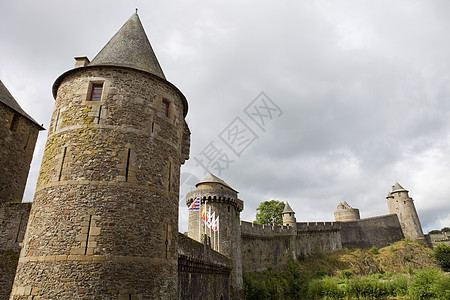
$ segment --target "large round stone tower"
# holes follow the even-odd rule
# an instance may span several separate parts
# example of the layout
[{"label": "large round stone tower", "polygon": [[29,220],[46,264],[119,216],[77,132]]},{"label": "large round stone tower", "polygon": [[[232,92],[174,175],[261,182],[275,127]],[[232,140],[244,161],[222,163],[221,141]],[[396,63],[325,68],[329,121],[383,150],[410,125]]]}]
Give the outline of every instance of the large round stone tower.
[{"label": "large round stone tower", "polygon": [[178,202],[180,165],[189,157],[189,131],[184,119],[187,112],[187,101],[181,92],[165,78],[137,14],[133,15],[90,63],[86,57],[76,58],[75,68],[61,75],[52,87],[56,101],[33,205],[14,283],[11,299],[75,299],[177,299],[177,258]]},{"label": "large round stone tower", "polygon": [[392,185],[392,191],[388,194],[387,199],[388,206],[390,214],[397,214],[404,236],[413,240],[419,240],[424,239],[424,237],[422,229],[418,215],[412,198],[409,197],[408,190],[404,189],[397,181],[393,187]]},{"label": "large round stone tower", "polygon": [[337,222],[344,222],[355,221],[360,220],[360,214],[359,209],[351,207],[345,200],[344,203],[340,203],[337,207],[337,209],[334,214],[336,223]]},{"label": "large round stone tower", "polygon": [[206,203],[206,209],[219,218],[219,229],[214,236],[201,220],[199,215],[202,211],[189,211],[189,221],[188,236],[193,239],[202,242],[206,237],[211,240],[211,247],[217,251],[232,259],[233,264],[232,277],[232,285],[234,296],[237,299],[242,291],[243,286],[242,271],[241,237],[240,222],[240,213],[243,209],[243,201],[238,198],[238,192],[231,187],[221,179],[210,173],[206,178],[196,184],[197,189],[190,192],[186,195],[186,203],[189,207],[196,198],[201,198],[201,209]]}]

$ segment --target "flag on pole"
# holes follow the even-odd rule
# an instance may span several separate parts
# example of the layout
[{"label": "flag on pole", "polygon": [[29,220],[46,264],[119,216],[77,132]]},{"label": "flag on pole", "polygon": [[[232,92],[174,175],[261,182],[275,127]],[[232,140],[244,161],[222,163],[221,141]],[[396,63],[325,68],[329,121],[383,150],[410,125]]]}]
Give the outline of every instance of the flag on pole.
[{"label": "flag on pole", "polygon": [[212,228],[214,232],[217,232],[219,228],[219,215],[214,221],[212,227]]},{"label": "flag on pole", "polygon": [[207,218],[206,203],[205,203],[201,211],[201,217],[202,219],[206,224]]},{"label": "flag on pole", "polygon": [[215,212],[209,215],[208,224],[208,228],[212,228],[215,218]]},{"label": "flag on pole", "polygon": [[198,196],[191,204],[188,209],[189,211],[193,210],[191,211],[196,211],[200,210],[200,199]]}]

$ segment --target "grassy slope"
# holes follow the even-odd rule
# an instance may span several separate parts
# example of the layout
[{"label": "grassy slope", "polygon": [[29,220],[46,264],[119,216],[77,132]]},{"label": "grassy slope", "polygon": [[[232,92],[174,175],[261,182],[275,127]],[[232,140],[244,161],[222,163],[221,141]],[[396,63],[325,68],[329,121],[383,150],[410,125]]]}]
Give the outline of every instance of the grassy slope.
[{"label": "grassy slope", "polygon": [[311,257],[300,262],[301,273],[307,278],[314,278],[318,273],[326,271],[327,275],[338,275],[343,270],[352,270],[355,274],[362,275],[368,275],[376,273],[394,272],[397,273],[407,273],[411,269],[415,270],[427,267],[437,267],[433,255],[432,250],[417,242],[405,241],[401,241],[384,248],[378,250],[362,249],[345,249],[332,254],[322,254]]}]

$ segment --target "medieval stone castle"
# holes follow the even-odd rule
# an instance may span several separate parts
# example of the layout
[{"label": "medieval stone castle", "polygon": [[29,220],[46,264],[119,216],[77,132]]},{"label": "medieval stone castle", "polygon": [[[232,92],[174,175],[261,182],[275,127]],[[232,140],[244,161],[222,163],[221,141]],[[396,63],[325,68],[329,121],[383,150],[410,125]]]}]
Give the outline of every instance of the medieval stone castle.
[{"label": "medieval stone castle", "polygon": [[338,204],[334,222],[297,222],[294,212],[287,203],[283,213],[283,226],[258,225],[240,220],[240,213],[244,208],[244,202],[238,198],[238,192],[222,180],[211,174],[197,184],[196,189],[187,194],[187,206],[198,197],[220,216],[219,238],[214,240],[199,222],[199,211],[190,211],[188,237],[177,232],[180,167],[189,156],[190,132],[185,122],[188,106],[186,98],[174,85],[167,81],[136,12],[92,61],[85,57],[76,57],[75,67],[58,77],[53,86],[55,104],[33,204],[21,202],[38,131],[44,129],[23,110],[0,81],[1,146],[0,151],[0,251],[20,252],[16,270],[0,269],[0,299],[242,299],[243,273],[281,267],[289,262],[318,252],[329,253],[347,247],[380,247],[407,237],[414,240],[424,239],[419,219],[412,200],[402,186],[396,182],[387,196],[389,215],[360,219],[358,210],[345,203]]}]

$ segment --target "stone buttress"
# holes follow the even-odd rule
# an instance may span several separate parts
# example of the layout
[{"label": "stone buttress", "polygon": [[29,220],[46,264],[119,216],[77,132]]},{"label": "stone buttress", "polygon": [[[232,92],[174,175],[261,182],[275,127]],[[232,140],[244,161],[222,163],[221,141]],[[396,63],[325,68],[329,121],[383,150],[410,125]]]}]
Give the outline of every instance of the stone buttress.
[{"label": "stone buttress", "polygon": [[56,101],[33,205],[10,299],[177,299],[177,261],[178,203],[180,166],[189,156],[189,131],[184,119],[187,112],[187,101],[181,92],[166,80],[148,40],[138,16],[134,14],[91,62],[86,57],[76,58],[76,67],[60,76],[54,84],[53,93]]},{"label": "stone buttress", "polygon": [[202,211],[189,211],[189,221],[188,236],[193,239],[202,242],[205,236],[211,240],[211,248],[232,259],[233,268],[231,272],[232,299],[240,299],[243,290],[242,267],[241,241],[240,218],[240,213],[243,209],[243,201],[237,198],[239,193],[222,180],[210,173],[206,178],[196,184],[197,189],[190,192],[186,195],[186,204],[189,206],[198,196],[201,200],[201,210],[206,205],[208,211],[211,210],[211,214],[215,213],[215,218],[219,217],[219,231],[214,234],[209,228],[205,228],[204,222],[200,221],[199,227],[199,215]]}]

